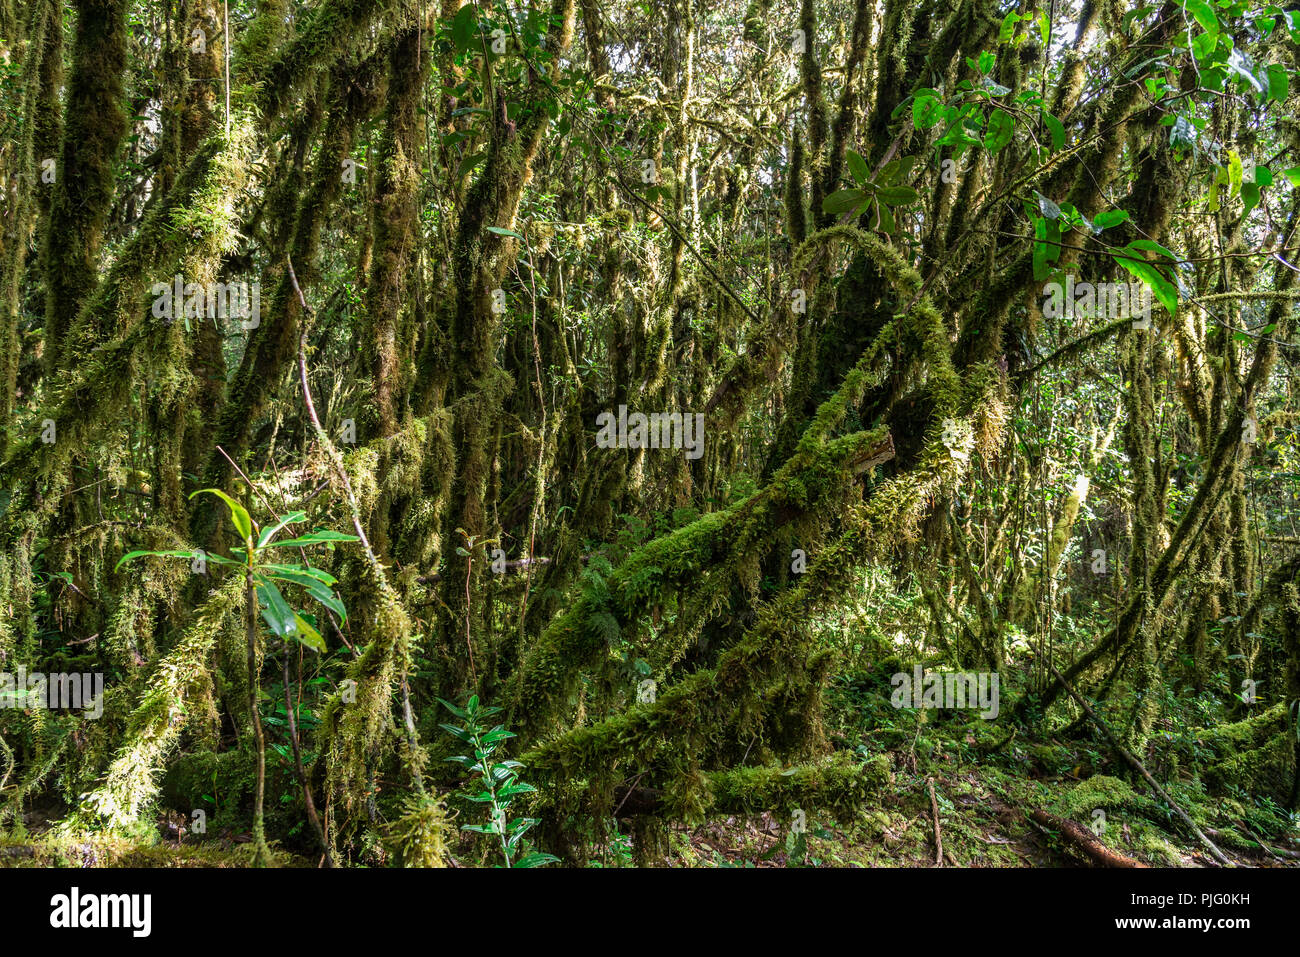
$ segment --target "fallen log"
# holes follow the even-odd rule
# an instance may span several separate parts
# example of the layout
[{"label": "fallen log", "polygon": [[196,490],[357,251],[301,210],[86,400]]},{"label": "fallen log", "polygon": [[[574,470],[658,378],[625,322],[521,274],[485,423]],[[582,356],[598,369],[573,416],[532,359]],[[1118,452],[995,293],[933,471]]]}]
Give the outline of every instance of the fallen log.
[{"label": "fallen log", "polygon": [[1102,866],[1118,868],[1146,868],[1149,866],[1108,847],[1089,829],[1071,820],[1056,816],[1040,809],[1034,809],[1027,812],[1028,816],[1040,825],[1054,829],[1091,859]]}]

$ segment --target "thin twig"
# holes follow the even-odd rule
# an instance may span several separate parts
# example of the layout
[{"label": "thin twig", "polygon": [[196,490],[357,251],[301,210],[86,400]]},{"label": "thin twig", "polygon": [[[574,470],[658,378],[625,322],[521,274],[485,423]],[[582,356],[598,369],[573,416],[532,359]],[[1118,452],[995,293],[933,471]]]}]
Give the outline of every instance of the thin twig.
[{"label": "thin twig", "polygon": [[938,806],[933,784],[933,778],[927,778],[926,783],[930,799],[932,815],[935,847],[935,867],[943,867],[943,849],[940,826]]}]

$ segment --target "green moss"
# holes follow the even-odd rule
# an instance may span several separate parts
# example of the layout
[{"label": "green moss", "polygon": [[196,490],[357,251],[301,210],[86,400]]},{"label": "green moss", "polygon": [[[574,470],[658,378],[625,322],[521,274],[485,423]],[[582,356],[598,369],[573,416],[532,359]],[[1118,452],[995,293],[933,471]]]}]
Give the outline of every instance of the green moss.
[{"label": "green moss", "polygon": [[1213,788],[1224,790],[1240,789],[1261,796],[1267,795],[1280,802],[1286,801],[1290,794],[1295,771],[1294,762],[1295,736],[1284,731],[1267,740],[1260,747],[1235,753],[1224,759],[1207,767],[1204,772],[1205,781]]},{"label": "green moss", "polygon": [[1074,753],[1071,749],[1059,744],[1028,744],[1025,749],[1029,755],[1042,769],[1052,772],[1058,772],[1063,769],[1071,766]]},{"label": "green moss", "polygon": [[[69,323],[94,288],[98,277],[97,264],[114,192],[117,149],[128,127],[122,78],[126,67],[126,0],[76,0],[77,25],[65,116],[66,121],[42,263],[47,285],[45,343],[46,371],[58,370],[67,355]],[[99,328],[97,338],[112,330]]]},{"label": "green moss", "polygon": [[1180,866],[1184,863],[1182,855],[1176,846],[1170,842],[1168,833],[1153,825],[1139,820],[1128,823],[1131,847],[1138,857],[1157,866]]},{"label": "green moss", "polygon": [[886,755],[878,755],[863,764],[850,755],[842,753],[824,761],[789,768],[773,767],[742,768],[708,775],[713,812],[751,814],[767,811],[787,816],[797,809],[809,811],[815,808],[830,811],[842,820],[852,818],[865,805],[876,799],[892,781],[890,762]]},{"label": "green moss", "polygon": [[1267,711],[1239,722],[1195,731],[1196,744],[1209,751],[1209,756],[1198,761],[1205,781],[1214,791],[1232,793],[1241,790],[1270,797],[1279,802],[1285,802],[1289,797],[1295,772],[1295,737],[1287,719],[1287,713],[1283,704],[1279,703]]},{"label": "green moss", "polygon": [[[129,839],[102,834],[45,835],[39,838],[0,834],[0,867],[34,867],[175,868],[248,868],[252,859],[252,845],[246,843],[227,846],[215,841],[188,842],[177,845],[162,842],[157,833],[152,831],[151,836]],[[275,865],[281,867],[313,867],[314,862],[275,848],[272,852]]]},{"label": "green moss", "polygon": [[401,816],[391,826],[389,833],[397,859],[406,867],[446,867],[448,838],[455,833],[442,802],[427,796],[413,796],[404,803]]},{"label": "green moss", "polygon": [[1198,744],[1209,749],[1218,757],[1260,748],[1286,727],[1286,713],[1284,707],[1279,704],[1241,721],[1195,730],[1194,736]]},{"label": "green moss", "polygon": [[1054,812],[1064,817],[1087,823],[1093,811],[1099,809],[1110,811],[1125,810],[1137,813],[1146,813],[1155,810],[1155,803],[1149,798],[1135,792],[1131,786],[1117,778],[1106,775],[1094,775],[1077,785],[1054,802]]}]

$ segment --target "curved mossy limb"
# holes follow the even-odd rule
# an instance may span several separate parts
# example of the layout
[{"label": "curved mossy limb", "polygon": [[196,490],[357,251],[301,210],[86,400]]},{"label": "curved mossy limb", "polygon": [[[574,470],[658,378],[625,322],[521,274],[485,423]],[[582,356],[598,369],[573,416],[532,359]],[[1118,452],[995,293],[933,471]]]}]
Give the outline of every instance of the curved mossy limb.
[{"label": "curved mossy limb", "polygon": [[777,766],[736,768],[707,774],[711,813],[756,814],[766,812],[788,816],[796,810],[811,812],[814,808],[829,811],[840,821],[848,820],[880,798],[893,779],[890,761],[887,755],[877,755],[864,763],[854,755],[840,752],[824,760],[787,768]]}]

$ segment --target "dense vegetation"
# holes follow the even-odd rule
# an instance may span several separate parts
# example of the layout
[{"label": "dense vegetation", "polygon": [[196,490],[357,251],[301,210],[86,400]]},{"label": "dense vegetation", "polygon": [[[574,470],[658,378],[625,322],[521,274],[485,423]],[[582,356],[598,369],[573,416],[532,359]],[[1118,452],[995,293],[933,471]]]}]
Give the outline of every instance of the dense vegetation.
[{"label": "dense vegetation", "polygon": [[[13,685],[0,710],[0,851],[8,862],[385,865],[702,863],[1294,863],[1300,798],[1300,338],[1300,14],[1257,0],[721,0],[552,0],[533,6],[490,0],[0,0],[0,672],[102,676],[102,697],[46,708]],[[946,673],[970,676],[971,701],[922,696]]]}]

